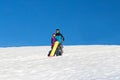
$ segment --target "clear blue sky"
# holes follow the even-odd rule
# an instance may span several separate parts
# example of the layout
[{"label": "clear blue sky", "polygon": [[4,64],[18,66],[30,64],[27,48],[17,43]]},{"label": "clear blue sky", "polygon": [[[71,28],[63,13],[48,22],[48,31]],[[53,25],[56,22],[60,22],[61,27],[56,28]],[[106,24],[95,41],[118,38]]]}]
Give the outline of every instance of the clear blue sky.
[{"label": "clear blue sky", "polygon": [[84,45],[93,44],[120,44],[120,0],[1,0],[0,3],[0,45],[1,47],[6,46],[35,46],[46,45],[50,45],[50,42],[51,34],[54,33],[56,28],[60,29],[62,34],[65,36],[65,40],[64,44],[67,45],[81,45],[86,44]]}]

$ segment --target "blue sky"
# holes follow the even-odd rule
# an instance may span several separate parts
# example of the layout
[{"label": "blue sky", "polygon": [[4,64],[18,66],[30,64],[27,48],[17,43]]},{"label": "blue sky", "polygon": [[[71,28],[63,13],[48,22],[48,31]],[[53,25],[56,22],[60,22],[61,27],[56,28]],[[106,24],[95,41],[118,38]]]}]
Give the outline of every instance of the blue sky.
[{"label": "blue sky", "polygon": [[67,45],[78,45],[99,44],[115,44],[119,45],[120,43],[120,0],[1,0],[0,3],[0,45],[1,47],[6,46],[35,46],[46,45],[50,45],[50,42],[51,34],[54,33],[56,28],[60,29],[65,38],[65,40],[64,44]]}]

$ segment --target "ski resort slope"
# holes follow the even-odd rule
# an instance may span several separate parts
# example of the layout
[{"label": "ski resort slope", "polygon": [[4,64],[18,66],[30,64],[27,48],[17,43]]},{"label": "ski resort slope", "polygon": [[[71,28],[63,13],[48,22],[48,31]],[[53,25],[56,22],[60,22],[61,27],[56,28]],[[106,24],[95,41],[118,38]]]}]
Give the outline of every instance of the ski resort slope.
[{"label": "ski resort slope", "polygon": [[85,45],[87,46],[64,46],[64,52],[63,56],[55,57],[47,57],[48,51],[50,50],[50,46],[45,46],[27,47],[18,47],[4,48],[0,48],[0,80],[120,80],[120,46],[112,45],[111,46],[107,45],[106,46],[102,45],[97,45],[89,46]]}]

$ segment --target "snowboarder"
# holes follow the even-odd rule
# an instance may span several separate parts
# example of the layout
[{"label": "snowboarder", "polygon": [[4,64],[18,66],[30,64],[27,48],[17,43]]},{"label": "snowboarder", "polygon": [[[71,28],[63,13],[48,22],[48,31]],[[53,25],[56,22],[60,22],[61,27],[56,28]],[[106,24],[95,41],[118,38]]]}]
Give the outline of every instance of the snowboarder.
[{"label": "snowboarder", "polygon": [[51,43],[51,49],[53,49],[54,43],[58,40],[56,38],[56,34],[54,33],[52,34]]},{"label": "snowboarder", "polygon": [[63,44],[64,41],[64,36],[61,34],[59,29],[56,29],[56,38],[58,42],[59,40],[60,45],[59,43],[59,47],[61,51],[61,56],[63,52],[62,48],[63,48],[62,42]]},{"label": "snowboarder", "polygon": [[51,43],[51,50],[49,52],[48,56],[50,56],[50,54],[53,48],[56,41],[57,41],[56,36],[56,34],[54,33],[52,34]]}]

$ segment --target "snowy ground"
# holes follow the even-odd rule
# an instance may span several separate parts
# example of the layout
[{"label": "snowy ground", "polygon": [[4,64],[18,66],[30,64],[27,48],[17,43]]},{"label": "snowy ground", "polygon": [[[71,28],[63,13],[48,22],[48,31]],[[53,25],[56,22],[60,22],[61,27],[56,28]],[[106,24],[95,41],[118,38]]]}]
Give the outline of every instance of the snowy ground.
[{"label": "snowy ground", "polygon": [[64,49],[64,53],[62,57],[47,57],[48,51],[49,49],[50,51],[50,46],[46,46],[28,47],[20,47],[4,48],[0,48],[0,80],[120,80],[120,46],[102,46],[96,45],[94,46],[65,46]]}]

